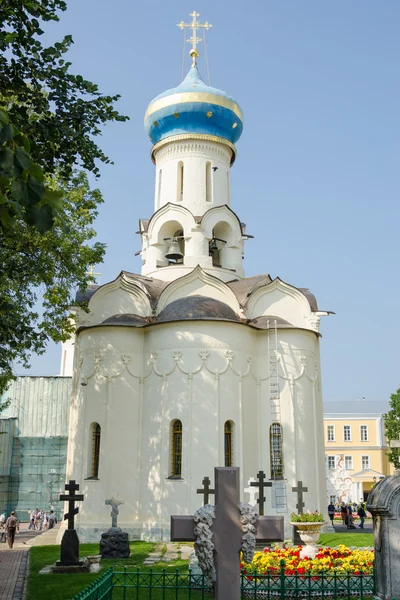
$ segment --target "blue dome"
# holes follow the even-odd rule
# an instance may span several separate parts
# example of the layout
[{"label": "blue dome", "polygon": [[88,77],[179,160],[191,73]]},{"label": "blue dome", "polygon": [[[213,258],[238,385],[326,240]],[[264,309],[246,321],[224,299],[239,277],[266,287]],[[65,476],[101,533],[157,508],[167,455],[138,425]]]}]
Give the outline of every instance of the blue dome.
[{"label": "blue dome", "polygon": [[205,84],[200,75],[197,66],[194,65],[180,85],[164,92],[152,100],[145,114],[145,128],[151,141],[155,144],[168,137],[183,134],[203,134],[221,137],[233,144],[240,138],[243,128],[243,114],[239,106],[234,99],[222,91]]}]

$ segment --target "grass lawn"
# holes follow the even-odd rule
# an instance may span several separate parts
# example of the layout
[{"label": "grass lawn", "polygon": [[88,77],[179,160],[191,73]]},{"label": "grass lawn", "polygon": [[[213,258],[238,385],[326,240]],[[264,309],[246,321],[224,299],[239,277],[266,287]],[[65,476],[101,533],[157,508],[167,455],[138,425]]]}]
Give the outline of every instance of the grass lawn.
[{"label": "grass lawn", "polygon": [[373,533],[339,533],[335,534],[327,533],[321,535],[318,544],[318,545],[325,546],[337,546],[342,544],[346,546],[353,546],[357,547],[374,546]]},{"label": "grass lawn", "polygon": [[[151,567],[143,566],[143,562],[149,552],[153,550],[155,544],[147,542],[130,542],[131,556],[127,559],[111,559],[100,561],[101,569],[99,573],[93,574],[54,574],[40,575],[39,572],[44,566],[55,563],[59,558],[60,546],[42,546],[32,547],[30,551],[30,573],[28,581],[28,589],[27,600],[69,600],[98,578],[110,565],[117,571],[123,571],[125,566],[132,572],[139,568],[141,572],[148,572]],[[113,600],[189,600],[197,600],[210,597],[199,592],[179,590],[178,595],[175,590],[140,589],[140,591],[127,588],[125,592],[121,589],[113,589]],[[350,533],[336,534],[321,534],[319,545],[326,546],[336,546],[340,544],[360,547],[373,545],[373,533],[357,534]],[[188,561],[178,560],[168,563],[158,563],[152,567],[154,573],[161,573],[163,568],[168,573],[174,573],[177,568],[183,573],[187,571]],[[80,549],[80,557],[99,553],[99,544],[81,544]]]},{"label": "grass lawn", "polygon": [[[148,572],[151,567],[143,566],[143,562],[147,555],[154,548],[155,544],[147,542],[130,542],[131,556],[126,559],[109,559],[100,561],[101,569],[99,573],[91,574],[52,574],[40,575],[39,572],[44,566],[55,563],[59,558],[60,546],[42,546],[32,547],[30,551],[30,572],[28,584],[27,600],[68,600],[88,586],[102,574],[105,570],[111,566],[117,571],[123,571],[125,565],[130,572],[140,568],[141,572]],[[184,600],[189,597],[186,591],[179,592],[178,597],[175,590],[165,591],[163,596],[162,590],[151,590],[151,597],[149,590],[144,589],[137,595],[136,589],[127,589],[124,597],[122,589],[115,589],[113,593],[113,600],[119,600],[123,598],[127,600],[147,600],[150,596],[152,600],[171,600],[176,598]],[[174,573],[177,568],[183,572],[187,571],[189,561],[178,560],[167,563],[159,563],[152,567],[154,572],[161,572],[163,568],[168,573]],[[99,544],[80,544],[80,557],[97,554],[99,550]],[[191,592],[190,598],[196,600],[202,597],[200,593]]]}]

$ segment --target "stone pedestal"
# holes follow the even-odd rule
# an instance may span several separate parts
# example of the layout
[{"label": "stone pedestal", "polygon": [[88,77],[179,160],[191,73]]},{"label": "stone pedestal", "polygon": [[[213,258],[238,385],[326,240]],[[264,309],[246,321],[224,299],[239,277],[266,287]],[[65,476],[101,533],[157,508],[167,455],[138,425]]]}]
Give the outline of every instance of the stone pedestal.
[{"label": "stone pedestal", "polygon": [[123,532],[120,527],[112,527],[102,534],[100,544],[100,553],[103,558],[128,558],[130,555],[130,551],[128,533]]},{"label": "stone pedestal", "polygon": [[391,600],[395,598],[400,598],[400,570],[398,566],[400,562],[400,476],[385,478],[377,483],[368,496],[367,509],[373,516],[375,560],[376,597],[382,600]]},{"label": "stone pedestal", "polygon": [[60,556],[60,560],[56,562],[56,567],[73,566],[77,566],[79,567],[83,565],[83,562],[79,560],[79,541],[78,536],[76,531],[72,529],[67,529],[64,533],[61,543]]}]

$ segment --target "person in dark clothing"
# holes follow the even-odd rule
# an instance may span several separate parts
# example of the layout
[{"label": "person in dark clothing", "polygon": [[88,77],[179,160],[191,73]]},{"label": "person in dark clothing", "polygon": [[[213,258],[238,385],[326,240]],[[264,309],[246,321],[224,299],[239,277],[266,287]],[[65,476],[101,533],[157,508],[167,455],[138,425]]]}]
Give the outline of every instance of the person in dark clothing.
[{"label": "person in dark clothing", "polygon": [[342,502],[342,504],[340,508],[341,516],[343,524],[343,526],[346,525],[347,515],[347,508],[344,502]]},{"label": "person in dark clothing", "polygon": [[9,548],[12,549],[13,547],[16,531],[20,532],[19,531],[19,523],[14,511],[12,511],[6,522],[5,527],[5,528],[7,532],[7,537]]},{"label": "person in dark clothing", "polygon": [[366,516],[366,512],[364,506],[364,504],[361,504],[359,508],[357,513],[360,518],[360,521],[359,528],[364,528],[364,523]]},{"label": "person in dark clothing", "polygon": [[332,527],[333,525],[333,523],[335,511],[335,507],[333,503],[331,501],[330,504],[328,506],[328,512],[329,518],[331,521]]}]

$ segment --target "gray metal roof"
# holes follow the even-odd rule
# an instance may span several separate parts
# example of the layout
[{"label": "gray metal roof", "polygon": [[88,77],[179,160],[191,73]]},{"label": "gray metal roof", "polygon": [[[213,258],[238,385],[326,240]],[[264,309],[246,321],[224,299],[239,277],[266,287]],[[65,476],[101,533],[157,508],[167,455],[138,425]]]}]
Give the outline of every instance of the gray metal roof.
[{"label": "gray metal roof", "polygon": [[385,414],[390,408],[389,401],[377,401],[377,402],[361,400],[347,402],[343,401],[333,402],[324,402],[323,407],[324,415],[331,414],[343,415],[355,414],[353,415],[374,414]]},{"label": "gray metal roof", "polygon": [[235,313],[231,307],[224,303],[215,299],[208,297],[193,295],[173,301],[164,308],[158,316],[157,323],[181,320],[224,320],[240,322],[240,317]]}]

